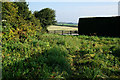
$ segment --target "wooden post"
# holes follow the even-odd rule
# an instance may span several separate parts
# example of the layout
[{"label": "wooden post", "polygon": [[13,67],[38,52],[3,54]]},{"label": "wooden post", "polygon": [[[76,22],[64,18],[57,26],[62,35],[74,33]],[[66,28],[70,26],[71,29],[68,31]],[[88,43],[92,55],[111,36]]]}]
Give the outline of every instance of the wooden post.
[{"label": "wooden post", "polygon": [[54,31],[54,35],[56,33],[55,29]]},{"label": "wooden post", "polygon": [[72,33],[72,31],[70,31],[70,36]]},{"label": "wooden post", "polygon": [[62,31],[62,36],[63,34],[63,29]]}]

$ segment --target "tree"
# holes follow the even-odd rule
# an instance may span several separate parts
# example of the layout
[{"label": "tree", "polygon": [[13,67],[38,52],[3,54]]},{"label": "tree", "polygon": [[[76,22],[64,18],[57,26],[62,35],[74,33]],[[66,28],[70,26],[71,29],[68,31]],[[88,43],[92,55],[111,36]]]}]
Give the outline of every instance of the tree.
[{"label": "tree", "polygon": [[14,2],[14,5],[15,3],[18,7],[18,15],[22,17],[26,20],[29,20],[30,18],[31,11],[29,11],[28,4],[25,2]]},{"label": "tree", "polygon": [[45,29],[47,29],[48,24],[49,25],[53,25],[56,24],[57,21],[55,19],[56,15],[55,17],[55,10],[53,10],[49,8],[45,8],[39,11],[35,11],[34,13],[35,17],[39,19],[42,27]]},{"label": "tree", "polygon": [[19,17],[17,13],[18,12],[18,8],[17,5],[16,5],[11,2],[3,2],[2,5],[2,20],[7,20],[7,24],[8,23],[15,28],[16,28],[17,25],[18,27],[17,22],[18,21],[16,17]]},{"label": "tree", "polygon": [[25,2],[18,2],[20,3],[16,2],[2,2],[2,20],[6,20],[2,22],[3,28],[2,27],[2,32],[7,33],[10,35],[11,35],[10,32],[11,31],[13,31],[15,36],[16,34],[20,35],[22,35],[16,32],[22,31],[20,32],[25,32],[26,34],[30,34],[34,36],[36,33],[37,32],[41,32],[42,27],[41,26],[39,19],[38,19],[32,14],[27,5]]}]

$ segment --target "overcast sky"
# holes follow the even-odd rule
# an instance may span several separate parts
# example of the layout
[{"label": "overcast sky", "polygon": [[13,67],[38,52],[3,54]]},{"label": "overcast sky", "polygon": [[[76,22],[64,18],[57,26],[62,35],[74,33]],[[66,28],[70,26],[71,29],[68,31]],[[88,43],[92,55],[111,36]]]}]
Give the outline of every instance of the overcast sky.
[{"label": "overcast sky", "polygon": [[[78,22],[78,20],[80,17],[85,17],[85,16],[115,16],[118,15],[118,3],[117,0],[104,0],[103,2],[94,2],[94,1],[102,1],[102,0],[90,0],[93,1],[93,2],[87,2],[88,0],[84,0],[84,2],[80,2],[80,1],[83,1],[83,0],[79,0],[79,2],[67,2],[68,0],[64,0],[64,1],[66,1],[66,2],[54,2],[55,0],[53,2],[46,1],[46,2],[41,2],[39,1],[39,2],[29,2],[29,7],[31,11],[34,12],[34,11],[40,11],[41,9],[43,9],[43,8],[51,8],[51,9],[54,9],[56,11],[56,18],[58,22],[74,22],[74,23],[77,23]],[[63,0],[60,0],[60,1],[63,1]],[[74,0],[74,1],[77,1],[77,0]],[[106,1],[105,3],[104,1]],[[109,1],[108,3],[107,1]],[[45,1],[45,0],[44,0]],[[86,1],[86,2],[85,2]],[[111,2],[110,2],[111,1]],[[116,2],[115,2],[116,1]]]}]

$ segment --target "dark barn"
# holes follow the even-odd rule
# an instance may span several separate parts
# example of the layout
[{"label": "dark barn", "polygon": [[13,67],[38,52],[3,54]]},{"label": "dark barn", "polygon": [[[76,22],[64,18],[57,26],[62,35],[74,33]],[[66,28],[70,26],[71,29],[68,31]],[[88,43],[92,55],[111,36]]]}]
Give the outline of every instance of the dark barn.
[{"label": "dark barn", "polygon": [[78,29],[79,36],[80,35],[91,35],[104,36],[119,37],[120,37],[120,16],[115,16],[117,17],[100,17],[86,18],[79,18]]}]

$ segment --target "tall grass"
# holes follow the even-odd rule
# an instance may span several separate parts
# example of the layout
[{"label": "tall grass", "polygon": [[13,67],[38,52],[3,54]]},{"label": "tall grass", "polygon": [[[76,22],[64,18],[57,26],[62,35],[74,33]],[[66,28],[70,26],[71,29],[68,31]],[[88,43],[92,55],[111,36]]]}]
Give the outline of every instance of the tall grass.
[{"label": "tall grass", "polygon": [[67,36],[48,34],[41,34],[37,33],[35,37],[28,36],[28,38],[23,42],[21,42],[18,38],[17,40],[13,39],[12,40],[7,42],[3,40],[2,45],[3,45],[2,49],[2,53],[3,63],[2,62],[3,68],[3,80],[8,79],[17,79],[21,80],[22,79],[27,79],[27,80],[52,78],[57,79],[86,79],[90,80],[101,79],[120,79],[120,38],[101,37],[93,36],[86,36],[82,35],[78,36]]}]

